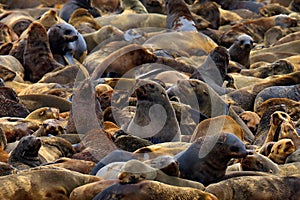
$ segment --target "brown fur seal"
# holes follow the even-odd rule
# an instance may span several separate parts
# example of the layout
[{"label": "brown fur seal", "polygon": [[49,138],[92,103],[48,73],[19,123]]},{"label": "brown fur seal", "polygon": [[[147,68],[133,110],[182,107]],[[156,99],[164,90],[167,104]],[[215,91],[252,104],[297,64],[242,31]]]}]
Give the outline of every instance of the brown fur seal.
[{"label": "brown fur seal", "polygon": [[245,110],[252,111],[253,109],[255,99],[258,94],[258,93],[267,88],[273,86],[281,86],[298,84],[300,79],[300,73],[298,72],[294,72],[289,74],[280,76],[280,77],[272,79],[273,80],[267,80],[261,83],[239,89],[236,90],[227,94],[226,95],[227,100],[226,101],[231,103],[231,104],[240,106]]},{"label": "brown fur seal", "polygon": [[299,166],[300,162],[290,163],[288,164],[278,165],[271,160],[269,158],[258,153],[255,153],[257,154],[249,155],[241,161],[241,168],[245,171],[261,171],[270,173],[275,175],[284,176],[289,176],[300,173],[299,172]]},{"label": "brown fur seal", "polygon": [[245,111],[240,114],[239,115],[239,116],[245,123],[252,132],[254,134],[256,133],[260,120],[260,118],[258,114],[254,112],[250,111]]},{"label": "brown fur seal", "polygon": [[244,134],[243,130],[232,117],[225,115],[215,117],[204,120],[198,124],[194,131],[192,136],[190,142],[195,142],[199,137],[203,137],[207,135],[210,135],[215,134],[219,131],[216,132],[217,128],[221,127],[221,128],[219,132],[224,132],[231,133],[235,135],[242,141],[244,140]]},{"label": "brown fur seal", "polygon": [[[239,158],[246,157],[248,153],[243,142],[234,135],[229,133],[222,133],[198,138],[188,149],[174,156],[179,163],[180,177],[200,182],[206,185],[215,182],[224,177],[228,163],[231,158]],[[193,161],[193,165],[189,164]]]},{"label": "brown fur seal", "polygon": [[267,143],[273,141],[277,142],[279,137],[281,125],[284,122],[290,123],[293,127],[294,126],[293,122],[288,114],[284,112],[280,111],[276,111],[271,115],[270,124],[270,128],[267,135],[264,137],[266,138],[264,142],[265,145]]},{"label": "brown fur seal", "polygon": [[259,105],[260,105],[265,101],[272,98],[286,98],[291,100],[298,101],[300,100],[300,94],[299,96],[300,88],[300,84],[294,84],[292,83],[291,85],[281,86],[272,86],[264,89],[259,92],[256,97],[255,100],[254,104],[256,109]]},{"label": "brown fur seal", "polygon": [[42,163],[38,155],[38,153],[42,144],[41,140],[33,136],[24,136],[20,141],[15,149],[11,152],[8,163],[20,170],[22,170],[27,169],[31,167],[35,167],[41,165]]},{"label": "brown fur seal", "polygon": [[237,200],[241,199],[245,200],[262,199],[266,200],[277,199],[291,199],[295,200],[298,198],[299,192],[295,184],[299,184],[300,180],[299,175],[292,176],[288,177],[280,177],[273,175],[267,176],[248,176],[232,178],[221,182],[209,185],[205,190],[205,191],[213,194],[220,199]]},{"label": "brown fur seal", "polygon": [[57,23],[60,23],[64,21],[58,16],[58,11],[54,9],[49,9],[49,10],[42,14],[37,21],[41,23],[46,29],[47,30],[49,30],[50,27]]},{"label": "brown fur seal", "polygon": [[101,28],[99,24],[95,21],[94,17],[85,9],[83,8],[78,8],[80,9],[76,9],[72,14],[70,18],[69,23],[75,27],[78,31],[79,33],[83,34],[87,33],[91,33],[100,29]]},{"label": "brown fur seal", "polygon": [[7,116],[14,117],[21,117],[25,118],[29,113],[28,109],[21,103],[20,103],[16,93],[14,90],[8,87],[3,86],[1,87],[0,88],[0,117],[9,117]]},{"label": "brown fur seal", "polygon": [[284,60],[278,60],[268,65],[263,66],[253,69],[242,69],[240,73],[243,75],[249,76],[253,76],[259,78],[265,78],[270,77],[275,75],[279,75],[288,74],[293,72],[296,71],[294,65],[288,61]]},{"label": "brown fur seal", "polygon": [[138,100],[137,104],[137,108],[134,117],[130,123],[127,129],[128,134],[129,133],[149,140],[153,143],[157,143],[173,141],[179,141],[181,136],[179,125],[176,119],[175,112],[166,93],[166,92],[162,86],[152,81],[142,80],[137,80],[136,85],[136,90],[135,92]]},{"label": "brown fur seal", "polygon": [[81,160],[72,159],[65,157],[63,157],[58,159],[51,162],[47,163],[47,166],[64,168],[70,170],[78,172],[84,174],[89,174],[94,166],[95,166],[95,163],[91,161],[87,161]]},{"label": "brown fur seal", "polygon": [[81,200],[83,199],[88,200],[92,200],[97,194],[101,192],[105,189],[109,187],[114,184],[116,184],[119,182],[116,178],[115,180],[104,180],[91,183],[83,185],[74,189],[71,193],[70,196],[70,200]]},{"label": "brown fur seal", "polygon": [[204,186],[200,183],[193,181],[186,180],[175,176],[170,176],[161,171],[160,169],[154,168],[148,165],[143,162],[136,160],[133,159],[126,162],[122,167],[119,174],[118,175],[119,182],[122,184],[132,184],[137,183],[144,180],[153,180],[175,186],[186,187],[196,188],[202,190],[204,189]]},{"label": "brown fur seal", "polygon": [[270,154],[268,155],[268,159],[269,158],[276,163],[280,164],[284,164],[287,157],[288,156],[296,150],[295,146],[292,140],[290,139],[282,139],[278,141],[277,141],[272,147]]},{"label": "brown fur seal", "polygon": [[70,194],[74,188],[81,186],[85,184],[102,180],[99,178],[94,176],[86,175],[76,172],[60,168],[41,167],[37,167],[37,168],[20,172],[17,174],[13,174],[8,176],[0,177],[2,183],[1,188],[2,191],[0,195],[0,199],[13,199],[17,200],[26,199],[58,199],[65,200],[69,199]]},{"label": "brown fur seal", "polygon": [[36,82],[43,77],[42,76],[51,71],[57,68],[62,66],[54,60],[51,52],[47,34],[46,30],[41,24],[37,22],[33,22],[30,26],[28,32],[28,36],[24,52],[24,60],[25,74],[25,78],[33,82]]},{"label": "brown fur seal", "polygon": [[287,138],[292,140],[294,144],[296,149],[299,149],[300,147],[300,137],[297,132],[297,131],[293,125],[291,123],[287,122],[282,122],[281,125],[280,130],[281,128],[279,135],[279,139]]},{"label": "brown fur seal", "polygon": [[238,36],[235,42],[230,46],[228,50],[230,55],[230,59],[233,61],[237,62],[247,68],[251,67],[250,66],[250,52],[253,47],[253,43],[254,41],[252,37],[246,34],[241,34],[243,35]]},{"label": "brown fur seal", "polygon": [[91,4],[91,0],[71,0],[64,4],[59,13],[59,15],[64,21],[69,22],[69,19],[71,15],[76,9],[83,8],[88,10],[90,14],[94,17],[100,17],[101,15],[97,8],[93,7]]},{"label": "brown fur seal", "polygon": [[107,199],[114,199],[115,196],[120,196],[120,199],[129,199],[133,200],[142,199],[171,199],[178,200],[183,198],[190,199],[216,200],[216,197],[210,194],[197,189],[186,187],[171,186],[167,184],[162,183],[155,181],[151,181],[147,180],[134,184],[115,184],[107,188],[100,193],[94,197],[94,200]]},{"label": "brown fur seal", "polygon": [[192,15],[188,7],[184,1],[182,0],[167,0],[165,1],[166,7],[166,11],[167,16],[166,23],[166,28],[171,30],[178,31],[197,31],[197,26],[195,20]]},{"label": "brown fur seal", "polygon": [[147,10],[141,1],[137,0],[120,0],[120,7],[121,7],[123,11],[122,14],[134,13],[139,14],[147,14],[148,12]]}]

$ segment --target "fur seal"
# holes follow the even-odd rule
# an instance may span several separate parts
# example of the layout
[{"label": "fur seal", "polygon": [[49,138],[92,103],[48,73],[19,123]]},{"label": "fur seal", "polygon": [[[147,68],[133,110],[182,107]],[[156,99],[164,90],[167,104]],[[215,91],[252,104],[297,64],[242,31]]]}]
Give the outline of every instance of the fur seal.
[{"label": "fur seal", "polygon": [[272,148],[270,154],[268,155],[268,159],[269,158],[276,163],[280,164],[284,164],[287,157],[288,156],[296,150],[295,146],[292,140],[290,139],[282,139],[278,141],[272,146]]},{"label": "fur seal", "polygon": [[136,160],[133,159],[126,162],[122,167],[118,175],[119,182],[122,184],[132,184],[137,183],[144,180],[153,180],[175,186],[186,187],[196,188],[202,190],[204,189],[204,186],[200,183],[193,181],[186,180],[175,176],[170,176],[161,171],[160,169],[154,168],[148,165],[143,162]]},{"label": "fur seal", "polygon": [[275,111],[271,116],[270,123],[270,127],[268,132],[266,136],[266,138],[264,144],[268,143],[269,142],[273,141],[277,142],[279,137],[281,125],[284,121],[285,122],[292,124],[292,126],[294,126],[293,121],[292,121],[290,116],[286,113],[281,111]]},{"label": "fur seal", "polygon": [[33,22],[28,29],[28,35],[26,45],[24,51],[24,60],[25,74],[25,78],[32,82],[36,82],[42,78],[42,76],[51,71],[62,66],[54,60],[53,56],[51,52],[47,34],[46,29],[38,22]]},{"label": "fur seal", "polygon": [[83,199],[88,200],[92,200],[97,194],[101,192],[105,189],[109,187],[114,184],[116,184],[119,182],[116,178],[115,180],[103,180],[87,184],[81,186],[76,188],[71,192],[70,196],[70,200],[81,200]]},{"label": "fur seal", "polygon": [[157,143],[173,141],[179,141],[181,136],[179,125],[176,118],[174,110],[164,88],[156,82],[148,80],[143,80],[139,79],[141,80],[137,80],[135,88],[136,88],[135,92],[138,100],[137,104],[137,108],[134,117],[131,121],[128,127],[126,132],[130,133],[139,137],[147,139],[153,143]]},{"label": "fur seal", "polygon": [[296,149],[299,149],[300,147],[300,137],[297,132],[297,131],[293,125],[289,122],[282,122],[280,126],[279,140],[282,139],[287,138],[292,140],[294,144]]},{"label": "fur seal", "polygon": [[[231,158],[241,158],[246,157],[248,153],[243,142],[239,138],[234,135],[230,133],[219,133],[221,134],[216,134],[198,138],[191,146],[184,151],[174,156],[179,164],[180,173],[180,177],[200,182],[206,185],[210,184],[219,180],[224,177],[228,163]],[[192,165],[189,163],[193,162]]]},{"label": "fur seal", "polygon": [[270,80],[267,80],[261,83],[239,89],[236,90],[227,94],[226,95],[226,101],[232,103],[230,104],[241,106],[244,110],[253,111],[253,108],[256,96],[258,95],[258,93],[267,88],[273,86],[281,86],[294,85],[299,83],[300,77],[300,73],[298,72],[294,72],[286,75],[283,75],[277,78],[274,78]]},{"label": "fur seal", "polygon": [[123,12],[120,14],[126,14],[130,13],[139,14],[147,14],[148,12],[147,10],[141,1],[137,0],[120,0],[120,7],[122,8]]},{"label": "fur seal", "polygon": [[20,170],[29,169],[29,168],[38,166],[42,164],[42,162],[39,157],[38,153],[42,144],[41,140],[40,139],[35,137],[36,136],[26,136],[22,138],[18,144],[15,149],[11,152],[8,163]]},{"label": "fur seal", "polygon": [[20,103],[17,95],[15,91],[12,89],[8,87],[2,86],[0,86],[0,117],[21,117],[25,118],[29,113],[29,110],[21,103]]},{"label": "fur seal", "polygon": [[198,32],[197,25],[194,18],[185,2],[182,0],[165,0],[167,18],[166,19],[166,28],[170,30],[177,31],[193,31]]},{"label": "fur seal", "polygon": [[107,188],[93,198],[93,200],[108,199],[117,199],[113,197],[121,196],[121,199],[158,199],[156,198],[163,199],[171,199],[178,200],[183,198],[190,199],[216,200],[217,198],[213,195],[209,193],[204,192],[198,189],[191,188],[187,187],[183,187],[173,186],[155,181],[146,180],[135,184],[115,184]]},{"label": "fur seal", "polygon": [[254,102],[255,108],[256,108],[262,104],[265,101],[272,98],[286,98],[291,100],[298,101],[300,100],[300,94],[299,96],[300,88],[300,84],[294,84],[292,83],[291,85],[281,86],[272,86],[264,89],[259,92],[256,97]]},{"label": "fur seal", "polygon": [[299,192],[294,184],[298,184],[300,180],[299,175],[285,177],[281,177],[273,175],[266,176],[249,176],[237,177],[222,181],[221,182],[209,185],[204,191],[213,194],[220,199],[236,200],[241,199],[247,200],[258,199],[297,199],[299,194]]},{"label": "fur seal", "polygon": [[91,6],[91,0],[71,0],[69,1],[63,5],[63,6],[60,10],[59,15],[64,21],[69,22],[70,17],[73,12],[77,9],[82,8],[87,9],[92,16],[95,17],[100,17],[101,15],[97,8]]},{"label": "fur seal", "polygon": [[259,67],[254,69],[242,69],[240,73],[240,74],[248,76],[253,76],[259,78],[267,78],[276,75],[280,75],[287,74],[291,73],[295,71],[295,68],[293,64],[288,61],[284,60],[278,60],[268,65]]},{"label": "fur seal", "polygon": [[254,112],[250,111],[245,111],[240,114],[239,115],[239,116],[245,123],[252,132],[254,134],[256,133],[260,120],[260,118],[258,114]]},{"label": "fur seal", "polygon": [[254,41],[252,37],[246,34],[241,34],[243,35],[238,36],[235,42],[230,46],[228,50],[230,55],[230,59],[233,61],[237,62],[247,68],[251,67],[250,66],[250,51],[252,50]]},{"label": "fur seal", "polygon": [[76,9],[72,14],[69,20],[69,23],[75,27],[78,31],[79,33],[83,34],[87,33],[91,33],[100,29],[101,28],[99,24],[95,21],[94,17],[85,9],[83,8],[78,8],[80,9]]},{"label": "fur seal", "polygon": [[[195,142],[199,137],[203,137],[207,135],[217,134],[215,133],[222,132],[231,133],[235,135],[242,141],[244,140],[244,134],[243,130],[237,123],[233,118],[227,115],[222,115],[220,116],[214,117],[204,120],[197,125],[195,129],[191,138],[190,142]],[[216,131],[218,127],[222,128],[218,131]]]},{"label": "fur seal", "polygon": [[275,163],[267,157],[258,153],[251,155],[249,155],[241,161],[241,168],[245,171],[261,171],[270,173],[275,175],[282,176],[289,176],[300,173],[299,172],[299,162],[284,164],[279,165]]},{"label": "fur seal", "polygon": [[57,168],[44,166],[45,167],[38,167],[33,169],[21,171],[16,174],[0,177],[2,183],[1,188],[2,191],[0,195],[0,199],[36,199],[34,198],[43,199],[60,199],[65,200],[69,199],[69,196],[73,189],[82,185],[93,182],[100,181],[101,179],[97,177],[83,174],[61,168]]},{"label": "fur seal", "polygon": [[64,61],[60,61],[63,65],[70,64],[75,64],[75,62],[72,58],[76,58],[76,60],[81,61],[86,57],[87,52],[87,48],[86,43],[82,35],[75,28],[75,27],[70,24],[66,23],[58,23],[54,25],[48,30],[47,34],[49,38],[49,42],[51,51],[55,57],[58,61],[61,60],[66,59],[65,63],[62,62]]}]

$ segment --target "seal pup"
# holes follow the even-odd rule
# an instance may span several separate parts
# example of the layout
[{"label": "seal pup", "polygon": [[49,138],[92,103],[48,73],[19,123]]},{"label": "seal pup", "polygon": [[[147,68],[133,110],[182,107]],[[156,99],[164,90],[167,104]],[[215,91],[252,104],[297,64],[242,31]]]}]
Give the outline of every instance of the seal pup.
[{"label": "seal pup", "polygon": [[228,49],[230,57],[231,60],[237,62],[247,68],[251,67],[250,66],[250,51],[252,50],[254,41],[252,37],[246,34],[241,34],[243,35],[238,36],[236,40]]},{"label": "seal pup", "polygon": [[62,67],[62,65],[55,61],[51,52],[47,34],[46,29],[38,22],[33,22],[28,29],[28,35],[25,48],[23,58],[24,56],[25,79],[29,80],[32,82],[36,82],[42,78],[46,73],[51,71],[57,68]]},{"label": "seal pup", "polygon": [[140,182],[136,184],[122,184],[118,183],[111,186],[107,188],[93,198],[93,200],[114,199],[120,199],[117,197],[121,197],[121,199],[129,199],[133,200],[142,199],[172,199],[176,200],[185,199],[218,200],[215,196],[209,193],[194,188],[186,187],[171,186],[171,185],[149,180],[145,180]]},{"label": "seal pup", "polygon": [[217,181],[224,177],[226,171],[227,165],[231,158],[241,158],[246,157],[248,153],[243,142],[236,136],[230,133],[219,133],[221,134],[216,134],[198,138],[190,147],[174,156],[179,163],[180,177],[183,178],[200,182],[205,185],[207,185]]},{"label": "seal pup", "polygon": [[177,31],[193,31],[198,32],[197,25],[194,18],[191,13],[188,7],[184,1],[185,0],[165,0],[167,18],[166,19],[166,28],[170,30]]},{"label": "seal pup", "polygon": [[140,79],[136,81],[135,92],[138,100],[134,117],[129,124],[126,132],[130,133],[130,134],[144,138],[150,141],[155,144],[156,143],[166,142],[173,141],[179,141],[181,136],[179,125],[176,118],[175,112],[172,106],[165,90],[161,85],[153,81]]},{"label": "seal pup", "polygon": [[300,137],[297,132],[297,131],[293,125],[291,123],[287,122],[282,122],[281,124],[279,136],[279,140],[282,139],[287,138],[292,140],[294,144],[296,149],[299,149],[300,147]]},{"label": "seal pup", "polygon": [[42,164],[42,162],[38,155],[38,153],[42,144],[41,140],[40,139],[30,135],[22,138],[21,139],[16,147],[11,153],[9,157],[8,163],[16,168],[20,170],[29,169],[29,168],[38,166]]},{"label": "seal pup", "polygon": [[100,17],[101,15],[98,9],[94,7],[92,7],[91,2],[91,0],[71,0],[64,4],[64,5],[60,10],[59,15],[64,21],[69,22],[70,17],[73,12],[77,9],[82,8],[87,9],[92,16],[95,17]]}]

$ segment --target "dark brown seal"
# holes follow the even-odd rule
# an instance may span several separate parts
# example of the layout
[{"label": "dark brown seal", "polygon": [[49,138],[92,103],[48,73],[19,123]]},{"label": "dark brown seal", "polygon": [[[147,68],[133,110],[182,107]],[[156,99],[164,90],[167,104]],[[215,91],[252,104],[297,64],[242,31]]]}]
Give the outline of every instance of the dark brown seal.
[{"label": "dark brown seal", "polygon": [[174,156],[179,163],[180,177],[200,182],[206,185],[217,181],[224,177],[228,162],[232,158],[239,158],[246,157],[248,153],[243,142],[239,138],[234,135],[230,133],[222,133],[204,137],[198,138],[188,149]]},{"label": "dark brown seal", "polygon": [[29,27],[27,40],[24,52],[24,60],[25,74],[25,78],[33,82],[36,82],[41,79],[43,75],[59,67],[63,66],[55,61],[51,52],[47,34],[46,30],[41,24],[37,22],[33,22]]},{"label": "dark brown seal", "polygon": [[153,143],[157,143],[173,141],[179,141],[181,136],[179,125],[176,118],[174,110],[164,88],[156,82],[148,80],[137,80],[135,92],[138,100],[137,104],[137,108],[134,117],[131,121],[127,129],[127,132],[133,135],[148,139]]},{"label": "dark brown seal", "polygon": [[38,155],[38,151],[39,151],[42,144],[41,140],[33,136],[24,136],[20,141],[15,149],[11,152],[8,163],[15,167],[16,168],[21,170],[31,168],[29,167],[34,167],[38,166],[42,163]]},{"label": "dark brown seal", "polygon": [[132,200],[145,199],[171,199],[178,200],[183,198],[190,199],[216,200],[215,196],[197,189],[186,187],[171,186],[167,184],[162,183],[155,181],[151,181],[147,180],[134,184],[115,184],[107,188],[100,193],[96,196],[95,196],[93,200],[116,199],[120,199],[124,200],[128,199]]}]

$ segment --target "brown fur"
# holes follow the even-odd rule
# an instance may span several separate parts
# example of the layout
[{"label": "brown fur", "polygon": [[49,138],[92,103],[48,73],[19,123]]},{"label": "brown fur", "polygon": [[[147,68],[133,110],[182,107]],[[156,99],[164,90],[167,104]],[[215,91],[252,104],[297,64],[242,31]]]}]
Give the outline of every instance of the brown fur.
[{"label": "brown fur", "polygon": [[287,157],[288,156],[296,150],[293,141],[290,139],[282,139],[280,140],[274,144],[271,150],[271,152],[268,156],[268,158],[269,158],[276,163],[280,164],[284,164]]},{"label": "brown fur", "polygon": [[292,140],[294,144],[296,149],[299,149],[300,147],[300,137],[297,132],[294,126],[287,122],[283,122],[281,125],[281,130],[279,134],[279,139],[287,138]]},{"label": "brown fur", "polygon": [[69,22],[72,25],[77,29],[79,33],[83,34],[87,33],[91,33],[100,29],[101,28],[99,24],[95,21],[93,16],[87,10],[83,8],[79,8],[74,11],[70,17]]},{"label": "brown fur", "polygon": [[125,199],[137,200],[138,199],[155,199],[159,198],[164,199],[180,199],[184,198],[210,200],[216,200],[216,197],[210,194],[197,189],[187,187],[183,187],[173,186],[166,184],[154,181],[147,180],[134,184],[116,184],[106,189],[100,193],[94,198],[95,200],[102,199],[110,199],[117,195],[117,196],[121,195]]},{"label": "brown fur", "polygon": [[96,163],[91,161],[87,161],[81,160],[72,159],[65,157],[63,157],[49,163],[48,166],[64,168],[70,170],[78,172],[84,174],[90,174],[91,170],[92,170]]},{"label": "brown fur", "polygon": [[60,23],[58,22],[63,22],[63,20],[58,16],[58,12],[57,11],[53,9],[49,9],[47,12],[43,13],[43,14],[37,21],[41,23],[46,29],[47,30],[52,26],[55,24]]},{"label": "brown fur", "polygon": [[55,61],[51,52],[47,34],[46,30],[41,24],[37,22],[33,22],[29,27],[28,36],[24,52],[24,57],[25,77],[34,83],[41,79],[43,75],[59,67],[63,66]]},{"label": "brown fur", "polygon": [[262,199],[268,200],[275,199],[297,199],[299,194],[297,187],[293,184],[299,184],[300,180],[299,175],[292,177],[280,177],[273,175],[269,175],[267,176],[245,176],[228,179],[215,184],[212,184],[207,187],[205,191],[211,193],[215,195],[220,199],[229,199],[236,200],[241,199],[245,200]]},{"label": "brown fur", "polygon": [[249,111],[246,111],[242,112],[239,116],[245,123],[252,132],[252,133],[256,133],[256,131],[258,127],[260,120],[260,119],[259,115],[254,112]]},{"label": "brown fur", "polygon": [[181,26],[183,25],[179,23],[179,18],[182,17],[191,22],[190,26],[191,26],[189,30],[186,31],[193,30],[197,32],[196,23],[189,9],[186,4],[183,0],[166,0],[166,7],[167,13],[166,11],[167,16],[166,23],[166,28],[171,30],[178,31],[184,31]]},{"label": "brown fur", "polygon": [[[244,134],[243,130],[237,123],[233,118],[227,115],[222,115],[220,116],[211,118],[204,120],[198,124],[191,138],[190,142],[194,142],[195,141],[200,137],[206,136],[207,135],[216,134],[220,132],[226,132],[231,133],[235,135],[240,139],[243,141],[244,139]],[[220,128],[220,130],[217,129]]]},{"label": "brown fur", "polygon": [[84,175],[80,173],[60,168],[56,168],[42,167],[43,168],[38,168],[21,172],[4,177],[0,177],[2,183],[1,188],[2,191],[0,195],[0,199],[13,199],[17,200],[26,199],[56,199],[67,200],[70,194],[74,188],[81,186],[85,184],[101,180],[100,178],[93,176],[88,175]]},{"label": "brown fur", "polygon": [[240,106],[245,110],[252,111],[256,95],[264,89],[273,86],[281,86],[298,84],[300,79],[300,72],[294,72],[289,74],[280,76],[280,77],[272,79],[273,80],[267,80],[261,83],[256,84],[252,86],[245,87],[234,91],[230,93],[226,94],[227,102],[229,102],[232,104]]},{"label": "brown fur", "polygon": [[82,186],[76,188],[71,192],[70,196],[70,200],[84,200],[82,199],[88,200],[92,200],[96,195],[104,190],[114,184],[116,184],[120,181],[116,180],[101,180],[103,181],[99,181],[92,183],[86,184]]}]

